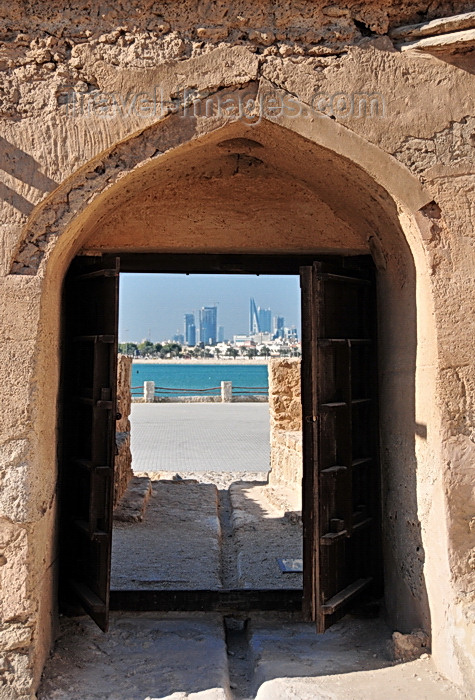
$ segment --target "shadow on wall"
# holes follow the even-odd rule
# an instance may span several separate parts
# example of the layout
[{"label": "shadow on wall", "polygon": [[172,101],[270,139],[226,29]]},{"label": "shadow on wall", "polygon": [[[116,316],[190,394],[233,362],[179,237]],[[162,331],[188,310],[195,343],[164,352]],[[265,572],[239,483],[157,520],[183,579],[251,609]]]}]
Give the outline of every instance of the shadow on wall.
[{"label": "shadow on wall", "polygon": [[418,500],[416,439],[427,440],[427,426],[416,422],[416,354],[418,342],[417,330],[416,287],[415,266],[409,253],[405,259],[406,274],[405,287],[396,292],[383,274],[378,277],[378,325],[380,366],[379,381],[382,493],[382,526],[384,570],[385,604],[391,628],[406,634],[420,628],[431,635],[431,617],[424,572],[425,560]]},{"label": "shadow on wall", "polygon": [[[6,173],[25,184],[30,186],[44,193],[50,192],[57,187],[57,183],[39,170],[40,165],[34,158],[7,141],[0,136],[0,168]],[[35,206],[24,197],[16,192],[4,183],[0,183],[0,198],[11,205],[25,215],[29,215]]]}]

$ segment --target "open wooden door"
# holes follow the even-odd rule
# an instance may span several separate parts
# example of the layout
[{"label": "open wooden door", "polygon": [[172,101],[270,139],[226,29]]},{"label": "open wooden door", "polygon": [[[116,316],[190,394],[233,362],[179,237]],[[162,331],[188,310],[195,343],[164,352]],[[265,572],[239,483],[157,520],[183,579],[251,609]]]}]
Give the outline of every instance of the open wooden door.
[{"label": "open wooden door", "polygon": [[342,259],[341,265],[317,262],[311,267],[301,267],[302,309],[302,383],[304,468],[303,487],[304,553],[304,606],[307,617],[316,621],[318,631],[323,632],[332,624],[342,617],[358,596],[377,586],[380,580],[380,476],[379,467],[375,292],[371,259]]},{"label": "open wooden door", "polygon": [[102,630],[106,631],[108,627],[115,444],[118,306],[119,258],[77,257],[73,262],[65,279],[63,310],[63,361],[60,418],[60,598],[62,603],[69,606],[79,603],[90,615]]}]

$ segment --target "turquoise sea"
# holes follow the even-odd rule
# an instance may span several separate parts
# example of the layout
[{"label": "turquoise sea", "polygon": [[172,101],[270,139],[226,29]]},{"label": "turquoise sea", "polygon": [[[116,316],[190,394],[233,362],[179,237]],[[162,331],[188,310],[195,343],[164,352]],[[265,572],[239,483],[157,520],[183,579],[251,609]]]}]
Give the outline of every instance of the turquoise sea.
[{"label": "turquoise sea", "polygon": [[[220,393],[220,381],[231,381],[234,387],[260,387],[264,389],[268,389],[268,373],[266,364],[233,365],[230,361],[229,365],[215,364],[160,364],[134,363],[132,367],[131,387],[143,387],[144,381],[154,381],[156,386],[166,388],[160,391],[160,395],[164,396],[203,395],[215,395]],[[252,393],[244,390],[233,389],[233,395]],[[192,389],[205,389],[210,391],[193,392],[186,391]],[[169,391],[165,389],[179,389],[179,391]],[[217,386],[219,389],[209,390]]]}]

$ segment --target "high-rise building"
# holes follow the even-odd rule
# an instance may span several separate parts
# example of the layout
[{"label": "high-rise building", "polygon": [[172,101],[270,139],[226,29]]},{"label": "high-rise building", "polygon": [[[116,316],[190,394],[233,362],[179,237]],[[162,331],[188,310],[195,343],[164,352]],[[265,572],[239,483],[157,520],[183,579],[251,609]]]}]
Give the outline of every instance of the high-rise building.
[{"label": "high-rise building", "polygon": [[217,338],[217,306],[210,306],[208,307],[202,307],[199,312],[200,324],[200,342],[206,345],[215,345]]},{"label": "high-rise building", "polygon": [[218,329],[218,343],[223,343],[224,341],[224,326],[219,326]]},{"label": "high-rise building", "polygon": [[196,344],[196,332],[195,319],[194,314],[185,314],[184,319],[184,337],[186,346],[194,347]]},{"label": "high-rise building", "polygon": [[272,320],[271,309],[267,308],[257,307],[254,298],[250,298],[249,332],[250,335],[254,335],[258,333],[271,333],[271,322]]},{"label": "high-rise building", "polygon": [[250,297],[250,303],[249,326],[249,334],[252,335],[260,331],[258,311],[254,299]]},{"label": "high-rise building", "polygon": [[284,317],[279,316],[275,316],[274,319],[274,338],[282,338],[284,337],[284,333],[285,321]]},{"label": "high-rise building", "polygon": [[259,332],[264,333],[270,333],[271,329],[272,317],[270,308],[264,308],[258,307]]},{"label": "high-rise building", "polygon": [[286,329],[286,333],[287,339],[291,342],[298,342],[298,334],[297,329],[294,325],[290,328]]}]

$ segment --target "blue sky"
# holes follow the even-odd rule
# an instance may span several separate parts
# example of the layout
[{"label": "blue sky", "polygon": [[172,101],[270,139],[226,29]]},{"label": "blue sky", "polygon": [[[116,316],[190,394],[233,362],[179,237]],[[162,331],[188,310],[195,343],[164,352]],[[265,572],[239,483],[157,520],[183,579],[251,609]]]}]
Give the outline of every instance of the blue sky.
[{"label": "blue sky", "polygon": [[283,276],[170,274],[120,273],[119,342],[139,341],[146,337],[155,342],[170,338],[177,332],[183,333],[183,317],[185,313],[195,312],[202,306],[218,303],[218,325],[224,325],[226,339],[235,334],[247,333],[249,321],[249,299],[254,296],[257,306],[272,308],[272,315],[284,316],[286,325],[300,327],[300,293],[298,277],[293,275]]}]

